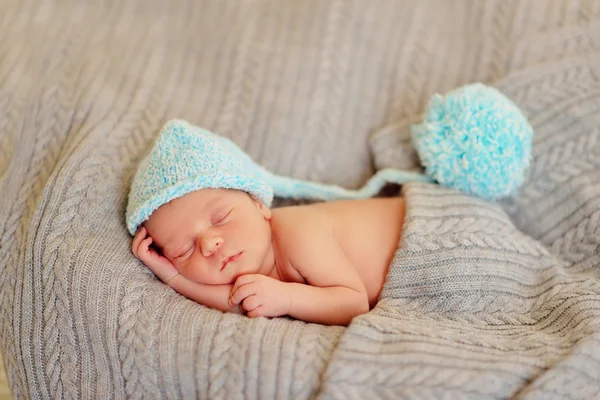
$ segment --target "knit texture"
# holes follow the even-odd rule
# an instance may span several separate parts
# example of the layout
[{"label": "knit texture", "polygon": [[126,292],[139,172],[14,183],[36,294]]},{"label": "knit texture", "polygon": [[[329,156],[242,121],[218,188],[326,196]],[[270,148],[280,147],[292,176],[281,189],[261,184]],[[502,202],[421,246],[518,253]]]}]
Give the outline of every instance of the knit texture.
[{"label": "knit texture", "polygon": [[427,175],[442,185],[489,200],[495,200],[513,195],[523,180],[525,172],[530,163],[533,131],[527,120],[519,109],[512,101],[495,89],[476,83],[455,89],[445,95],[435,94],[428,104],[422,123],[411,126],[412,140]]},{"label": "knit texture", "polygon": [[[592,0],[469,1],[255,0],[142,0],[94,2],[0,1],[0,350],[14,399],[182,398],[219,399],[429,399],[502,398],[539,399],[594,398],[600,391],[600,47],[600,3]],[[346,328],[321,326],[288,319],[251,319],[207,309],[176,294],[133,257],[124,217],[128,191],[138,164],[150,150],[162,125],[177,117],[229,138],[262,165],[277,174],[357,188],[377,169],[397,166],[420,173],[410,143],[409,122],[417,122],[431,96],[477,80],[495,86],[525,112],[534,130],[533,160],[517,196],[498,205],[422,182],[403,186],[408,209],[403,235],[378,306]]]}]

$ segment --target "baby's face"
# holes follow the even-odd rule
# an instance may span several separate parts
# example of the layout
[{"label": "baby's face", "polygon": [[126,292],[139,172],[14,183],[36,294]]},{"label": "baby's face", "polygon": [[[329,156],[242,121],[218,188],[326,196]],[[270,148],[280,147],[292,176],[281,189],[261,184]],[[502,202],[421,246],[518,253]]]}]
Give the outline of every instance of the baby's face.
[{"label": "baby's face", "polygon": [[185,277],[195,282],[205,284],[232,284],[239,275],[253,273],[262,273],[270,270],[274,262],[273,248],[271,243],[270,210],[244,192],[224,189],[202,189],[182,196],[158,208],[145,223],[149,235],[160,252],[171,261],[178,271]]}]

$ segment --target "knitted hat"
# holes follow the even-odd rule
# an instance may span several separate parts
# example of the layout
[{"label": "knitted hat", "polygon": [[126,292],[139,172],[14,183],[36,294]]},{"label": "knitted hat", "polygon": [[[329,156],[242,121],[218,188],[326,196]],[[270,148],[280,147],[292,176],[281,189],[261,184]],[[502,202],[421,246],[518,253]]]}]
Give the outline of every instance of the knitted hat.
[{"label": "knitted hat", "polygon": [[140,164],[131,185],[126,213],[127,228],[133,236],[139,225],[146,221],[154,211],[167,202],[196,190],[207,188],[237,189],[253,195],[270,208],[274,195],[285,198],[331,200],[368,198],[377,194],[387,182],[402,184],[409,181],[435,182],[486,198],[493,199],[512,193],[521,182],[530,157],[532,129],[514,104],[495,89],[476,84],[460,88],[444,97],[436,96],[430,103],[422,124],[413,126],[413,144],[426,164],[426,174],[389,169],[380,170],[359,190],[350,190],[337,186],[299,180],[276,175],[256,163],[232,141],[180,120],[169,121],[163,128],[150,153]]}]

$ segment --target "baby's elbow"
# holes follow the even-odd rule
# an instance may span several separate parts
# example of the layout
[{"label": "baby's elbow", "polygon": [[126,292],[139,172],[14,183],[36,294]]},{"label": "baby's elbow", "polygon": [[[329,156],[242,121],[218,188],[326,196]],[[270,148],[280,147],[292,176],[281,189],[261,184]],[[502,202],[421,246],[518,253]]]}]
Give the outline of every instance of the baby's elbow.
[{"label": "baby's elbow", "polygon": [[367,293],[365,292],[361,292],[356,296],[355,311],[355,316],[361,315],[366,313],[370,311],[370,307]]},{"label": "baby's elbow", "polygon": [[350,307],[350,305],[346,308],[345,312],[338,314],[339,319],[333,323],[339,325],[347,326],[351,323],[354,318],[366,313],[370,311],[369,303],[366,298],[364,300],[362,297],[356,296]]},{"label": "baby's elbow", "polygon": [[365,294],[363,301],[361,302],[359,311],[360,313],[359,315],[367,313],[370,311],[370,306],[368,298],[369,297]]}]

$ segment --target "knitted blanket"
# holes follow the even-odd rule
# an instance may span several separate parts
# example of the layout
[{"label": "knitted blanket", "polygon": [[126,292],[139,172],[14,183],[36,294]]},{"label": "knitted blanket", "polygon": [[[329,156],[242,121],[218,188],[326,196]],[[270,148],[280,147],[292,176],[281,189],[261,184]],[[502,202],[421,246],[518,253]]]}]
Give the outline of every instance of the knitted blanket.
[{"label": "knitted blanket", "polygon": [[[600,394],[600,2],[592,0],[469,1],[253,0],[141,0],[104,2],[9,0],[0,3],[0,349],[14,399],[179,398],[259,399],[472,398],[585,399]],[[476,80],[495,85],[523,109],[535,130],[534,159],[526,181],[516,197],[494,204],[428,184],[409,184],[401,188],[408,208],[403,234],[378,305],[346,328],[320,326],[286,318],[254,319],[212,311],[180,296],[161,282],[131,254],[124,218],[127,192],[135,167],[166,120],[179,117],[231,138],[261,164],[276,173],[356,188],[378,167],[419,168],[406,133],[409,122],[417,120],[430,96]]]}]

